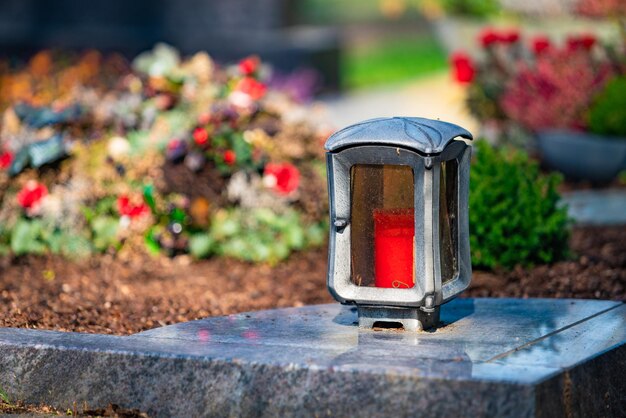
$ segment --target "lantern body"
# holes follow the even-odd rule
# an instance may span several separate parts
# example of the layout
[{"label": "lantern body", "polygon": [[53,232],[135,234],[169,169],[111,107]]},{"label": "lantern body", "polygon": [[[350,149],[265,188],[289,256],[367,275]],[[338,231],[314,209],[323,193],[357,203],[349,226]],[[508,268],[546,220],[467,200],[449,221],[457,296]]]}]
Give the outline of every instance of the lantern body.
[{"label": "lantern body", "polygon": [[425,329],[437,325],[439,314],[439,306],[457,295],[469,285],[471,270],[469,246],[468,203],[470,148],[456,137],[472,138],[470,133],[457,125],[421,118],[383,118],[363,122],[344,129],[331,136],[326,143],[330,208],[330,232],[328,278],[327,282],[330,293],[341,303],[358,305],[360,326],[367,327],[388,323],[398,324],[405,329]]}]

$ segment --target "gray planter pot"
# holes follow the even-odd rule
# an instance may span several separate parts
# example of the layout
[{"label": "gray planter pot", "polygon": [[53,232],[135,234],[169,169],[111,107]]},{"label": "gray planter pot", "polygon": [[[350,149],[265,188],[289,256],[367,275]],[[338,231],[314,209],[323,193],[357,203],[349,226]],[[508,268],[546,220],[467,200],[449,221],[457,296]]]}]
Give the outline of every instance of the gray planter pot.
[{"label": "gray planter pot", "polygon": [[572,179],[587,180],[598,183],[609,182],[615,178],[620,171],[626,169],[626,138],[601,136],[583,132],[563,130],[545,130],[537,134],[537,143],[544,162],[550,167],[556,169]]}]

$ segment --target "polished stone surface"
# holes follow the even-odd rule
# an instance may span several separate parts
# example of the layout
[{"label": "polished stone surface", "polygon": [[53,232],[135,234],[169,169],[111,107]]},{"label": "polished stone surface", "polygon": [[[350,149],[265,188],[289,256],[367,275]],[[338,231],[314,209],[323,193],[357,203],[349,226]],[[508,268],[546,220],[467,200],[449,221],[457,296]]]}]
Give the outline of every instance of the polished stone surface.
[{"label": "polished stone surface", "polygon": [[626,306],[620,302],[536,299],[457,299],[442,307],[441,318],[445,325],[433,332],[378,331],[358,329],[356,309],[335,304],[255,312],[205,319],[159,328],[127,337],[0,328],[0,385],[15,398],[64,406],[76,401],[97,405],[111,402],[148,411],[159,416],[287,415],[306,416],[313,414],[347,416],[358,410],[361,416],[451,416],[465,411],[473,416],[557,416],[564,414],[585,416],[598,407],[626,414],[626,383],[621,377],[626,371]]}]

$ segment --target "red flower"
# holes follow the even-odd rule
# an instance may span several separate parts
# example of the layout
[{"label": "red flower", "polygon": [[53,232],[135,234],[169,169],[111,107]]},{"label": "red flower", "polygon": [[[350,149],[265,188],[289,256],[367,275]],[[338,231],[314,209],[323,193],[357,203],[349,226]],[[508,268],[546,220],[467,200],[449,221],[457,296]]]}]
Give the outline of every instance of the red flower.
[{"label": "red flower", "polygon": [[194,130],[192,135],[195,143],[200,146],[203,146],[207,144],[209,139],[209,134],[207,130],[203,128],[199,127]]},{"label": "red flower", "polygon": [[236,161],[236,153],[232,150],[227,150],[223,153],[223,157],[224,161],[227,165],[233,165]]},{"label": "red flower", "polygon": [[569,51],[574,51],[579,49],[583,49],[588,51],[592,49],[592,48],[596,42],[595,36],[591,34],[585,34],[578,36],[569,36],[566,41],[567,49]]},{"label": "red flower", "polygon": [[591,49],[595,44],[596,43],[596,39],[594,35],[587,33],[589,34],[584,34],[579,37],[579,41],[582,47],[587,50],[591,50]]},{"label": "red flower", "polygon": [[5,169],[9,168],[12,162],[14,157],[12,153],[9,151],[5,151],[1,153],[0,154],[0,169]]},{"label": "red flower", "polygon": [[126,195],[123,195],[117,198],[117,210],[121,216],[126,216],[130,218],[136,218],[149,213],[149,208],[142,199],[139,203],[135,198],[132,202],[130,197]]},{"label": "red flower", "polygon": [[288,195],[297,189],[299,185],[300,174],[298,169],[293,165],[289,163],[269,163],[265,166],[264,175],[264,182],[277,193],[283,195]]},{"label": "red flower", "polygon": [[533,52],[537,55],[538,55],[550,49],[551,48],[551,44],[548,38],[544,36],[538,36],[533,39],[531,44]]},{"label": "red flower", "polygon": [[501,37],[499,33],[495,30],[491,28],[485,28],[480,32],[479,37],[479,41],[484,48],[488,48],[488,47],[501,41]]},{"label": "red flower", "polygon": [[237,85],[237,90],[247,94],[254,100],[259,100],[265,95],[268,87],[264,84],[251,77],[245,77],[241,79]]},{"label": "red flower", "polygon": [[519,41],[520,37],[519,31],[516,29],[510,29],[500,35],[500,41],[507,44],[511,44],[515,43]]},{"label": "red flower", "polygon": [[17,199],[20,206],[29,214],[37,210],[41,203],[43,198],[48,195],[48,190],[46,186],[34,180],[29,180],[17,194]]},{"label": "red flower", "polygon": [[453,67],[453,76],[456,81],[460,83],[471,83],[474,78],[476,70],[475,71],[474,65],[469,55],[463,52],[457,52],[451,55],[451,63]]},{"label": "red flower", "polygon": [[242,74],[247,75],[251,75],[258,70],[260,64],[260,60],[258,56],[250,56],[243,59],[239,62],[239,70]]}]

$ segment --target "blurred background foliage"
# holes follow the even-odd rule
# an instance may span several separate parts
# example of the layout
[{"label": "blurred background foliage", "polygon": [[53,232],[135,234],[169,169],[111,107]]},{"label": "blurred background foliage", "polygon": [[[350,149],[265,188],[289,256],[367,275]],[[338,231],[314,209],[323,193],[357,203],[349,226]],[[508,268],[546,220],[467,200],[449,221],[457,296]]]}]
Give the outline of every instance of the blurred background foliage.
[{"label": "blurred background foliage", "polygon": [[[472,245],[475,263],[483,269],[547,263],[566,257],[569,222],[559,202],[560,176],[550,174],[534,138],[540,128],[560,128],[618,136],[625,136],[624,44],[626,5],[616,0],[550,0],[543,2],[519,2],[508,0],[339,0],[193,1],[193,7],[169,0],[128,4],[118,0],[95,6],[76,0],[0,0],[0,45],[4,54],[0,67],[0,251],[17,255],[49,252],[74,255],[105,251],[124,255],[138,250],[174,256],[189,253],[196,257],[227,256],[255,262],[277,263],[296,251],[323,244],[326,230],[325,179],[322,144],[335,127],[318,110],[335,102],[348,114],[357,102],[383,116],[399,99],[411,101],[414,92],[426,91],[406,112],[437,117],[471,127],[491,144],[478,145],[472,182]],[[582,81],[589,82],[583,93],[578,88]]]}]

